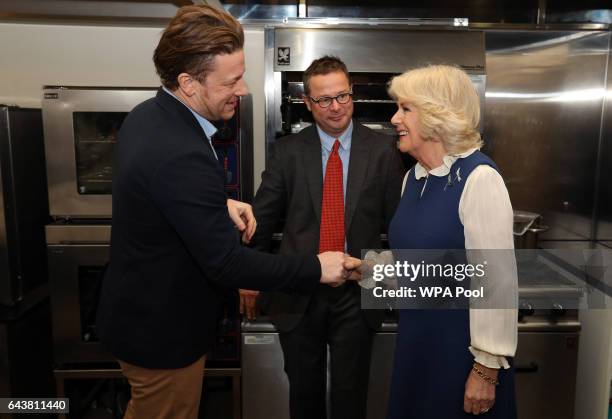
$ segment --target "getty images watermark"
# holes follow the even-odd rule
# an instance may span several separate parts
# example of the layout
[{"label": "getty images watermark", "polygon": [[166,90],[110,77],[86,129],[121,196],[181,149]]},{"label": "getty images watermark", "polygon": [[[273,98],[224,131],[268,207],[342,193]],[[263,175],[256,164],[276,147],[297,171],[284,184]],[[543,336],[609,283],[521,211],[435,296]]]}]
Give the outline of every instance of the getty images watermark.
[{"label": "getty images watermark", "polygon": [[363,309],[460,309],[464,308],[499,309],[517,309],[523,302],[528,302],[531,307],[548,309],[554,304],[561,304],[568,309],[589,308],[612,308],[612,289],[611,272],[606,268],[612,264],[612,250],[541,250],[487,249],[471,250],[443,249],[439,250],[409,249],[367,250],[362,253],[363,264],[361,300]]},{"label": "getty images watermark", "polygon": [[[372,291],[375,297],[404,297],[413,298],[417,297],[424,298],[454,298],[467,297],[482,298],[484,294],[484,286],[475,289],[450,283],[452,285],[434,285],[434,279],[441,278],[462,283],[467,279],[485,277],[487,261],[478,264],[462,263],[427,263],[423,260],[419,263],[412,263],[405,261],[397,261],[393,264],[377,263],[372,264],[372,279],[376,284]],[[412,282],[429,280],[429,283],[415,287],[402,286],[394,289],[386,289],[382,286],[385,279],[403,279]]]}]

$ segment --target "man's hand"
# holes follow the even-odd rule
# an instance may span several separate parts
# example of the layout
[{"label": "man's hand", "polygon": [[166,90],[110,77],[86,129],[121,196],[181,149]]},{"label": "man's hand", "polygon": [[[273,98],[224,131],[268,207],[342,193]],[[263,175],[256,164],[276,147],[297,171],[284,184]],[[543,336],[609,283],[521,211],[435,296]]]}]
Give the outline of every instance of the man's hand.
[{"label": "man's hand", "polygon": [[[318,255],[321,266],[322,275],[319,283],[331,285],[333,287],[340,286],[347,280],[357,280],[360,278],[360,274],[356,273],[353,276],[349,270],[357,270],[357,267],[361,265],[361,261],[346,255],[341,252],[325,252]],[[349,269],[345,269],[345,264]]]},{"label": "man's hand", "polygon": [[348,278],[346,279],[360,281],[362,278],[362,262],[360,259],[352,257],[348,255],[344,255],[346,256],[343,267],[348,273]]},{"label": "man's hand", "polygon": [[335,286],[341,285],[345,282],[344,278],[347,274],[343,266],[345,258],[344,253],[335,251],[336,252],[325,252],[317,255],[319,259],[321,267],[321,276],[320,283]]},{"label": "man's hand", "polygon": [[256,301],[259,291],[242,289],[239,289],[240,305],[240,313],[249,321],[255,320],[257,316],[257,312]]},{"label": "man's hand", "polygon": [[237,229],[242,232],[242,241],[245,243],[249,243],[255,232],[257,224],[252,209],[251,205],[243,202],[231,199],[227,199],[228,212]]}]

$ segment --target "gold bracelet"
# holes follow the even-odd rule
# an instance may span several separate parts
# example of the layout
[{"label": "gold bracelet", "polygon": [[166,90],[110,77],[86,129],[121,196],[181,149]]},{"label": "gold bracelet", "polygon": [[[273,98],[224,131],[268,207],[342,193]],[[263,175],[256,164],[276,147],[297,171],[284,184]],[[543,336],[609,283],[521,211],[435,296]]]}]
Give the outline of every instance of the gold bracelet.
[{"label": "gold bracelet", "polygon": [[499,381],[489,376],[483,371],[480,369],[476,363],[474,363],[472,369],[473,372],[482,379],[493,385],[497,386],[499,383]]}]

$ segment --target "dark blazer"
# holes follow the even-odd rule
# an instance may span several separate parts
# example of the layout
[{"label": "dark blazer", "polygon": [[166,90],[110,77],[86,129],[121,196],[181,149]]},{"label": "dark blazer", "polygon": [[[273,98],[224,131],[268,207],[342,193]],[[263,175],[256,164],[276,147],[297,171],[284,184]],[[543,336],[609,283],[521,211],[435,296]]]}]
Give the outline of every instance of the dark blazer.
[{"label": "dark blazer", "polygon": [[127,116],[120,130],[114,152],[113,209],[110,261],[103,283],[97,323],[102,342],[118,359],[146,368],[180,368],[192,363],[208,351],[214,336],[221,286],[268,290],[281,289],[311,291],[316,288],[321,273],[318,259],[311,254],[288,257],[276,257],[241,246],[234,226],[228,215],[222,170],[201,127],[191,112],[180,102],[160,89],[155,97],[140,104]]},{"label": "dark blazer", "polygon": [[[272,234],[278,230],[277,221],[284,218],[283,237],[280,249],[280,254],[292,254],[305,251],[314,254],[318,253],[323,177],[321,145],[315,124],[299,132],[276,141],[273,154],[262,177],[262,182],[254,200],[253,207],[258,224],[253,243],[257,249],[270,250]],[[404,171],[394,138],[380,134],[354,121],[351,145],[345,207],[345,225],[348,253],[360,258],[362,249],[377,249],[381,247],[380,235],[386,231],[400,198],[400,191]],[[282,331],[288,331],[297,326],[312,295],[293,295],[278,292],[265,295],[264,302],[275,325]],[[369,325],[373,328],[379,328],[383,313],[378,310],[363,310]],[[348,283],[353,291],[358,299],[361,290],[355,283]]]}]

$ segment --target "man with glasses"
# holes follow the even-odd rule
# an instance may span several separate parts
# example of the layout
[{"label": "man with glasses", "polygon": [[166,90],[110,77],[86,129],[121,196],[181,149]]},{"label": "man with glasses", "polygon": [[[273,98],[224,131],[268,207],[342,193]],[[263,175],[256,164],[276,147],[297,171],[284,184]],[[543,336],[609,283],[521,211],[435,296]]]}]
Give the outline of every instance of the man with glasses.
[{"label": "man with glasses", "polygon": [[[381,248],[380,234],[385,232],[399,200],[403,169],[393,138],[375,132],[353,120],[353,93],[346,65],[336,57],[325,56],[312,62],[303,75],[305,104],[316,122],[300,132],[277,141],[253,204],[259,228],[252,241],[258,249],[269,250],[273,233],[277,231],[278,220],[284,219],[280,254],[310,253],[315,254],[325,250],[343,251],[360,258],[362,249]],[[329,408],[334,419],[350,419],[365,418],[371,347],[373,331],[381,325],[382,312],[360,309],[360,288],[354,283],[327,289],[320,287],[309,295],[278,292],[263,295],[270,317],[280,332],[280,340],[285,360],[285,368],[290,384],[290,413],[292,419],[326,418],[326,385],[327,351],[329,346],[331,382]],[[254,317],[257,292],[241,290],[241,307],[249,319]]]}]

